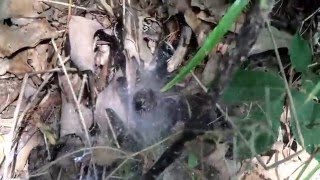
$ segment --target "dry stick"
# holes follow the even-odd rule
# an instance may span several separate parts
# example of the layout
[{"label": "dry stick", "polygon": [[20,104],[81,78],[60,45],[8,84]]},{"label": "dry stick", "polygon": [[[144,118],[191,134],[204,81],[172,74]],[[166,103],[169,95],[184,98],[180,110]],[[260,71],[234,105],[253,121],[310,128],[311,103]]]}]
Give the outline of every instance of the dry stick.
[{"label": "dry stick", "polygon": [[208,91],[208,90],[199,79],[195,74],[193,70],[192,69],[191,73],[193,77],[201,88],[202,88],[202,89],[206,94]]},{"label": "dry stick", "polygon": [[101,2],[100,3],[103,7],[109,14],[110,15],[113,17],[115,16],[112,8],[109,4],[107,4],[105,0],[100,0],[97,2]]},{"label": "dry stick", "polygon": [[9,167],[11,162],[13,158],[13,153],[12,155],[10,154],[13,144],[13,140],[16,129],[18,125],[20,125],[21,122],[18,121],[18,117],[20,109],[24,95],[25,88],[27,84],[28,77],[27,73],[24,77],[18,100],[17,101],[17,105],[15,109],[13,119],[14,125],[10,131],[9,135],[9,143],[6,147],[5,150],[5,154],[4,171],[3,175],[4,179],[10,179],[11,177],[12,176],[7,173],[11,172]]},{"label": "dry stick", "polygon": [[[63,72],[63,70],[59,68],[55,68],[53,69],[40,71],[36,71],[29,73],[28,72],[29,76],[32,76],[40,74],[52,73],[59,72]],[[66,70],[69,72],[77,72],[79,71],[75,68],[67,68]],[[23,74],[25,74],[24,72]]]},{"label": "dry stick", "polygon": [[147,147],[144,149],[140,151],[139,151],[127,156],[127,158],[114,169],[105,179],[108,179],[122,167],[127,161],[140,154],[144,152],[152,149],[167,141],[172,138],[180,134],[182,134],[183,131],[180,131],[176,133],[172,135],[171,135],[168,137],[148,147]]},{"label": "dry stick", "polygon": [[86,74],[83,75],[83,80],[82,80],[79,94],[78,98],[78,102],[80,103],[82,99],[84,91],[85,86],[87,81],[88,75]]},{"label": "dry stick", "polygon": [[88,142],[88,146],[91,147],[92,147],[90,140],[90,136],[82,113],[80,107],[80,105],[78,101],[74,90],[70,79],[67,72],[65,65],[64,66],[62,58],[58,51],[58,49],[55,42],[53,38],[52,37],[51,41],[56,52],[58,57],[58,59],[62,67],[63,72],[66,77],[68,85],[71,91],[72,96],[74,100],[76,107],[77,110],[79,115],[81,124],[84,129],[86,138]]},{"label": "dry stick", "polygon": [[66,6],[70,6],[71,7],[83,10],[87,10],[87,8],[78,6],[71,4],[57,1],[47,0],[41,0],[39,1],[49,3],[56,4]]},{"label": "dry stick", "polygon": [[303,20],[299,29],[300,34],[301,33],[304,23],[308,20],[314,16],[320,11],[320,7],[312,13],[306,18]]},{"label": "dry stick", "polygon": [[[59,54],[57,46],[54,40],[54,38],[52,38],[51,41],[56,52],[58,57],[58,59],[60,63],[68,84],[69,88],[70,88],[73,99],[76,106],[76,108],[80,118],[80,121],[84,130],[87,141],[87,144],[89,148],[90,146],[90,151],[91,155],[93,155],[92,150],[91,151],[92,145],[90,139],[90,137],[87,126],[84,119],[82,112],[80,108],[80,105],[78,101],[74,90],[70,79],[68,75],[67,71],[62,59],[61,55]],[[96,179],[98,178],[97,174],[97,170],[94,164],[93,163],[94,172]]]},{"label": "dry stick", "polygon": [[298,135],[298,137],[300,141],[303,148],[305,147],[304,140],[298,120],[297,112],[295,107],[292,95],[290,89],[289,84],[286,78],[283,65],[279,54],[278,47],[276,43],[275,39],[270,26],[270,22],[268,20],[266,21],[269,33],[273,43],[274,49],[280,70],[282,76],[284,81],[285,86],[288,96],[290,104],[291,109],[293,114],[295,124],[296,124]]},{"label": "dry stick", "polygon": [[0,108],[0,114],[2,114],[2,113],[12,102],[9,101],[10,97],[10,94],[8,94],[6,102],[7,103],[3,104],[5,105]]},{"label": "dry stick", "polygon": [[31,174],[28,178],[40,176],[41,175],[52,166],[56,164],[60,161],[64,159],[69,158],[74,155],[78,154],[78,153],[90,150],[96,150],[100,149],[111,150],[117,152],[118,152],[124,156],[118,158],[122,158],[128,157],[126,152],[123,151],[118,149],[106,146],[96,146],[92,147],[82,148],[78,150],[76,150],[74,151],[66,154],[58,158],[44,166],[40,169],[37,171],[40,173]]},{"label": "dry stick", "polygon": [[117,139],[117,137],[111,123],[109,116],[105,110],[105,114],[107,121],[108,125],[111,131],[112,135],[118,149],[119,148],[120,149],[121,148],[119,143]]},{"label": "dry stick", "polygon": [[[29,111],[34,104],[34,102],[36,98],[38,95],[46,85],[51,78],[52,76],[53,75],[49,75],[42,83],[34,94],[31,98],[29,103],[26,106],[23,111],[20,115],[18,119],[19,125],[20,127],[20,125],[28,111]],[[13,169],[16,167],[12,167]],[[43,134],[44,136],[46,135],[44,134]]]}]

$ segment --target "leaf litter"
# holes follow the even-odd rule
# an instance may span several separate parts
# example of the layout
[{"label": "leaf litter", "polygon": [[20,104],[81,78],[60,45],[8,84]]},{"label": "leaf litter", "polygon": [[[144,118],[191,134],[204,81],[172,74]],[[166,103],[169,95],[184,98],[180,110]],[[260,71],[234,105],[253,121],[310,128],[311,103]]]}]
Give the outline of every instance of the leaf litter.
[{"label": "leaf litter", "polygon": [[[261,154],[262,163],[269,165],[285,159],[300,149],[290,133],[290,119],[279,105],[270,110],[268,103],[280,102],[285,92],[278,71],[274,47],[266,28],[259,29],[258,26],[247,24],[249,13],[255,13],[254,7],[258,7],[257,3],[252,2],[230,27],[218,46],[208,54],[207,58],[169,92],[164,93],[160,91],[193,56],[204,43],[212,29],[217,26],[231,5],[229,1],[220,0],[215,2],[200,0],[182,1],[170,0],[162,2],[156,0],[148,1],[77,1],[72,4],[67,4],[73,1],[29,1],[5,0],[0,3],[0,18],[3,22],[0,26],[0,61],[1,65],[0,124],[0,177],[4,179],[14,178],[55,179],[112,179],[116,178],[139,179],[230,179],[231,177],[249,179],[258,176],[272,179],[289,177],[294,172],[281,170],[297,168],[310,158],[309,149],[295,159],[288,160],[271,170],[266,170],[255,157],[255,151]],[[290,6],[280,6],[276,3],[268,5],[274,7],[270,14],[274,35],[279,49],[286,49],[280,53],[284,64],[291,54],[293,67],[305,74],[311,60],[300,62],[304,57],[294,53],[299,45],[308,50],[308,44],[301,39],[297,42],[292,41],[298,37],[292,33],[292,24],[282,25],[285,21],[280,18],[285,10],[300,11],[305,19],[313,10],[308,3],[301,9],[295,9]],[[254,142],[245,147],[252,156],[248,159],[243,159],[248,152],[239,153],[243,145],[238,147],[239,133]],[[306,172],[296,170],[294,177],[305,175],[318,164],[313,158]],[[237,54],[243,54],[244,58],[235,63],[236,68],[225,64]],[[280,113],[286,128],[276,131],[272,131],[280,121]],[[267,127],[260,134],[254,131],[254,127]],[[239,48],[238,42],[248,42],[242,45],[249,50]],[[258,165],[250,172],[251,165]],[[303,38],[308,38],[308,34],[302,34]],[[314,33],[311,26],[307,31]],[[289,14],[295,20],[302,20]],[[246,34],[246,30],[256,33]],[[292,134],[296,136],[295,126]],[[261,71],[262,67],[269,72]],[[235,72],[239,67],[243,70]],[[275,77],[277,82],[272,81]]]}]

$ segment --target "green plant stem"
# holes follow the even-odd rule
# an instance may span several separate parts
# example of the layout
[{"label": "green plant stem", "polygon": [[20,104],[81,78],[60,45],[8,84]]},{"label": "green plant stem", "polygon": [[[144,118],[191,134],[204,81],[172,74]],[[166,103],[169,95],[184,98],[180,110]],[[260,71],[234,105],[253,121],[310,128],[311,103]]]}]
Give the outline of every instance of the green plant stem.
[{"label": "green plant stem", "polygon": [[200,48],[196,54],[186,66],[182,68],[178,74],[168,83],[161,89],[161,92],[165,92],[171,88],[176,84],[183,80],[185,76],[189,74],[196,66],[200,64],[203,60],[212,50],[218,43],[227,32],[235,21],[237,20],[241,13],[248,4],[250,0],[236,0],[228,10],[227,12],[222,18],[219,23],[209,35],[208,37],[201,48]]},{"label": "green plant stem", "polygon": [[296,109],[290,88],[289,84],[286,78],[286,76],[282,62],[280,56],[276,42],[273,34],[271,28],[270,22],[268,21],[266,21],[268,30],[273,44],[276,57],[278,64],[280,68],[280,72],[283,78],[285,87],[286,89],[290,105],[290,107],[297,130],[298,134],[298,140],[300,140],[301,145],[304,149],[305,147],[304,139],[302,134],[300,125],[298,119],[298,117]]}]

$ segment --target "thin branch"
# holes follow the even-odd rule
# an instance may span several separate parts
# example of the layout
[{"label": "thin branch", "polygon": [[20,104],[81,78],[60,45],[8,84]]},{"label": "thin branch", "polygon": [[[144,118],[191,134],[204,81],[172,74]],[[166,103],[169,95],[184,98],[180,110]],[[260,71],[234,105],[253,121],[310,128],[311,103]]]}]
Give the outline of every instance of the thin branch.
[{"label": "thin branch", "polygon": [[62,59],[61,55],[60,55],[56,44],[53,38],[52,37],[51,41],[56,52],[58,57],[58,59],[62,67],[62,69],[66,78],[69,88],[70,88],[73,99],[76,106],[76,108],[80,118],[80,121],[85,132],[85,134],[87,141],[89,147],[92,147],[90,139],[90,137],[87,126],[85,122],[84,117],[80,108],[80,105],[78,101],[74,90],[70,79],[68,75],[67,71]]},{"label": "thin branch", "polygon": [[79,9],[83,10],[87,10],[87,8],[78,6],[71,4],[57,1],[47,0],[39,0],[42,2],[56,4],[65,6],[69,7],[70,5],[70,7]]},{"label": "thin branch", "polygon": [[292,111],[298,134],[298,137],[300,141],[303,148],[305,147],[304,140],[304,138],[303,138],[300,125],[298,121],[297,111],[296,110],[293,99],[290,89],[288,81],[287,81],[284,69],[280,56],[276,42],[273,34],[271,28],[270,23],[271,22],[267,21],[267,25],[270,36],[271,37],[274,48],[275,54],[276,54],[276,58],[278,62],[279,68],[280,66],[280,71],[284,81],[285,86],[288,96],[290,104],[291,109]]},{"label": "thin branch", "polygon": [[119,148],[120,149],[121,148],[119,143],[117,139],[117,137],[111,123],[108,113],[105,111],[105,115],[107,120],[108,125],[111,131],[112,135],[118,149]]},{"label": "thin branch", "polygon": [[[4,170],[3,175],[4,179],[11,179],[11,175],[7,174],[12,171],[10,171],[10,165],[13,158],[13,153],[11,153],[11,148],[12,150],[14,136],[16,132],[17,127],[19,126],[21,122],[18,121],[18,117],[19,115],[20,109],[24,95],[24,93],[27,83],[29,76],[26,74],[24,77],[21,89],[19,95],[19,97],[17,101],[17,105],[14,112],[13,120],[14,124],[8,135],[9,139],[8,145],[6,146],[5,151],[5,155]],[[13,168],[12,166],[11,168]]]}]

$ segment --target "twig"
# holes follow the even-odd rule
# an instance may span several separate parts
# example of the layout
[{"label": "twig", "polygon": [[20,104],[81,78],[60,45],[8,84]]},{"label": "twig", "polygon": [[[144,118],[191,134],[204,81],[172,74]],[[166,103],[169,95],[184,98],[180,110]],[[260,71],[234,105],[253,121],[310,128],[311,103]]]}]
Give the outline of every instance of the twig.
[{"label": "twig", "polygon": [[[40,74],[53,73],[58,72],[62,72],[64,71],[60,68],[54,68],[54,69],[39,71],[35,71],[27,74],[30,76],[32,76]],[[79,71],[75,68],[67,68],[66,70],[69,72],[77,72]],[[23,74],[25,74],[24,72]]]},{"label": "twig", "polygon": [[80,90],[78,98],[78,103],[80,103],[82,99],[84,91],[85,86],[87,81],[88,75],[86,74],[84,74],[83,77],[81,84]]},{"label": "twig", "polygon": [[[81,110],[80,105],[80,104],[77,99],[77,97],[73,88],[71,81],[69,77],[65,66],[61,56],[59,53],[57,46],[54,40],[54,38],[52,38],[51,41],[56,52],[58,57],[58,59],[60,63],[65,76],[69,87],[71,91],[72,97],[76,106],[77,111],[80,119],[80,124],[81,122],[85,135],[85,136],[87,140],[87,145],[88,147],[92,147],[91,141],[90,140],[90,136],[88,130],[88,128],[85,122],[84,117]],[[93,164],[94,172],[96,179],[98,178],[97,171],[95,164]],[[92,150],[90,150],[91,156],[93,156]]]},{"label": "twig", "polygon": [[[115,16],[112,8],[109,4],[107,4],[105,0],[100,0],[98,1],[108,13],[110,15],[113,17]],[[125,17],[124,15],[123,17]]]},{"label": "twig", "polygon": [[127,161],[133,157],[134,157],[144,152],[152,149],[167,141],[172,138],[184,132],[181,131],[176,133],[172,135],[171,135],[168,137],[150,146],[145,148],[145,149],[142,150],[132,154],[127,157],[122,163],[117,166],[117,168],[116,168],[104,179],[108,179],[122,167]]},{"label": "twig", "polygon": [[45,145],[48,157],[46,158],[49,160],[51,160],[51,155],[49,145],[47,135],[46,137],[45,133],[42,133],[45,143]]},{"label": "twig", "polygon": [[303,20],[299,29],[300,34],[301,33],[304,23],[315,15],[316,15],[316,12],[317,14],[320,10],[320,7],[312,13],[306,18]]},{"label": "twig", "polygon": [[[19,97],[17,101],[17,105],[14,112],[13,120],[14,124],[8,135],[9,139],[9,144],[6,146],[5,151],[5,157],[3,177],[5,179],[10,179],[11,177],[12,176],[7,173],[11,172],[10,169],[10,164],[13,158],[13,154],[10,154],[13,145],[13,141],[17,126],[20,125],[21,122],[18,121],[18,117],[20,110],[20,109],[24,95],[25,87],[26,89],[27,81],[29,76],[26,74],[24,77],[21,89],[19,95]],[[12,166],[11,168],[13,168]]]},{"label": "twig", "polygon": [[78,6],[71,4],[57,1],[47,0],[39,0],[42,2],[50,3],[55,4],[67,6],[70,7],[68,6],[75,8],[83,10],[87,10],[87,8]]},{"label": "twig", "polygon": [[303,138],[300,125],[298,121],[297,111],[296,110],[293,99],[290,89],[288,81],[287,81],[284,69],[280,56],[276,42],[270,26],[270,22],[268,21],[267,20],[267,25],[270,36],[271,37],[274,48],[275,54],[276,54],[276,58],[278,62],[279,68],[280,66],[280,71],[284,81],[285,86],[288,96],[290,104],[291,109],[292,111],[298,134],[298,137],[300,141],[303,148],[305,147],[304,140],[304,138]]},{"label": "twig", "polygon": [[38,174],[37,172],[34,174],[30,174],[29,178],[34,177],[36,177],[43,174],[43,172],[47,171],[50,167],[56,164],[60,161],[64,159],[68,158],[81,152],[88,151],[89,149],[89,151],[102,149],[107,150],[111,150],[117,152],[118,152],[123,155],[123,158],[127,157],[127,153],[118,149],[106,146],[93,146],[95,147],[90,147],[82,148],[78,150],[68,153],[58,158],[44,166],[40,169],[38,170]]},{"label": "twig", "polygon": [[63,61],[61,55],[60,55],[56,44],[53,38],[52,37],[51,41],[56,52],[58,57],[58,59],[62,67],[62,69],[66,78],[68,85],[71,91],[72,96],[76,106],[77,111],[79,115],[82,126],[84,128],[85,134],[87,141],[89,147],[92,147],[90,139],[90,137],[87,126],[84,119],[82,112],[80,108],[80,105],[78,101],[74,90],[70,79],[67,72],[65,65],[64,66]]},{"label": "twig", "polygon": [[208,91],[208,90],[199,79],[194,73],[194,71],[191,71],[191,73],[193,77],[201,88],[202,88],[205,93],[209,92]]},{"label": "twig", "polygon": [[107,112],[105,110],[105,114],[107,121],[108,125],[111,131],[112,135],[118,149],[119,148],[120,149],[121,148],[119,143],[117,139],[117,137],[113,128],[111,124],[109,116]]}]

